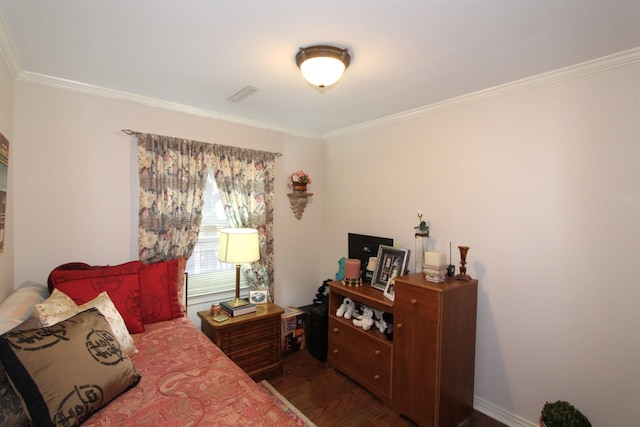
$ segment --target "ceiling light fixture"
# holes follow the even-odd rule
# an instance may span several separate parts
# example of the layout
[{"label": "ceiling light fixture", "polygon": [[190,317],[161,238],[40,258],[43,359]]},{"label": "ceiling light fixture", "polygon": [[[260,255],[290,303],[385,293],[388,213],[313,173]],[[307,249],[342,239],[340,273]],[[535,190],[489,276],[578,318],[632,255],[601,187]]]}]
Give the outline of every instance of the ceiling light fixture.
[{"label": "ceiling light fixture", "polygon": [[342,49],[337,47],[325,45],[317,45],[304,48],[300,48],[296,56],[296,63],[306,81],[315,86],[322,88],[335,84],[340,78],[350,63],[351,58],[347,49]]}]

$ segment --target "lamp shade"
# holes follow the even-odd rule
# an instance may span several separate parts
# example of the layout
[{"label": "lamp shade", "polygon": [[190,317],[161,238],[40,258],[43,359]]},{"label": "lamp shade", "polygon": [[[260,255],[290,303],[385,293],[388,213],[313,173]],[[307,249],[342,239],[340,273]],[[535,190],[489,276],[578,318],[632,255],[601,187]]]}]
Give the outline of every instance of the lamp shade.
[{"label": "lamp shade", "polygon": [[258,231],[254,229],[240,228],[234,229],[224,229],[220,231],[220,236],[217,259],[223,262],[240,264],[257,261],[260,259]]},{"label": "lamp shade", "polygon": [[369,271],[374,271],[376,270],[377,262],[377,257],[369,257],[368,263],[366,267],[366,270]]}]

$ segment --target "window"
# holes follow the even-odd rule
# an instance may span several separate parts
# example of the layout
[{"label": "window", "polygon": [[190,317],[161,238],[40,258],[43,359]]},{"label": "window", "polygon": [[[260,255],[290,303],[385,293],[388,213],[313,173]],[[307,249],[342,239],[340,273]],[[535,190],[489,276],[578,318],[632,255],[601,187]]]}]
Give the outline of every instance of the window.
[{"label": "window", "polygon": [[[188,297],[191,303],[203,302],[212,300],[227,299],[235,297],[235,265],[218,261],[217,256],[219,240],[219,229],[229,228],[222,202],[212,171],[210,169],[207,179],[202,219],[198,241],[191,256],[187,262],[186,269],[188,273]],[[249,288],[246,279],[241,273],[240,291]]]}]

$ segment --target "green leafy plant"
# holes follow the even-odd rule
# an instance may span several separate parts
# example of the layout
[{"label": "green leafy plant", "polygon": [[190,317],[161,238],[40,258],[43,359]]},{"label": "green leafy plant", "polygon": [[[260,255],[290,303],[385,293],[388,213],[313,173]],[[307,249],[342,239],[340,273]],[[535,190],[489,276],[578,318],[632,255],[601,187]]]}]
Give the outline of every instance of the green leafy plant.
[{"label": "green leafy plant", "polygon": [[552,403],[546,401],[541,413],[541,419],[546,427],[591,427],[591,424],[587,417],[576,408],[568,402],[559,400]]},{"label": "green leafy plant", "polygon": [[423,214],[422,210],[418,210],[417,214],[419,219],[419,225],[416,227],[414,227],[415,230],[419,232],[424,233],[429,231],[429,227],[427,223],[427,222],[422,220]]}]

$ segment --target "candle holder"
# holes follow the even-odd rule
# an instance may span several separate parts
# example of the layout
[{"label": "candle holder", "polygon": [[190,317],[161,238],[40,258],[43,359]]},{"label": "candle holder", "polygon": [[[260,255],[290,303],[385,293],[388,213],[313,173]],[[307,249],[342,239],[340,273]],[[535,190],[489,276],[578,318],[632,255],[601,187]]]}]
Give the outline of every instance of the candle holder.
[{"label": "candle holder", "polygon": [[343,278],[342,281],[342,285],[345,286],[361,286],[364,284],[363,283],[361,278],[355,279]]},{"label": "candle holder", "polygon": [[466,246],[458,246],[460,253],[461,258],[460,265],[461,263],[460,270],[460,274],[459,274],[454,277],[458,280],[471,280],[470,276],[466,274],[466,257],[470,247]]}]

